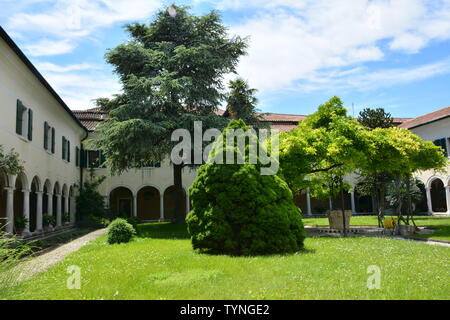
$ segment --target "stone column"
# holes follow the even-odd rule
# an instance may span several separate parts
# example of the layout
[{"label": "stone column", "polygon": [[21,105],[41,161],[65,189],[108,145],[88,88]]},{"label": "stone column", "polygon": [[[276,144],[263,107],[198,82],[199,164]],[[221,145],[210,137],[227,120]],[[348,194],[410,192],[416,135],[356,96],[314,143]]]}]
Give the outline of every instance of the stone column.
[{"label": "stone column", "polygon": [[74,225],[76,221],[76,198],[74,197],[70,197],[70,224]]},{"label": "stone column", "polygon": [[331,198],[329,198],[329,209],[330,211],[333,210],[333,203]]},{"label": "stone column", "polygon": [[30,201],[30,191],[28,190],[22,190],[23,194],[23,217],[27,219],[28,220],[25,227],[23,231],[23,235],[29,235],[30,233],[29,225],[30,213],[29,207]]},{"label": "stone column", "polygon": [[7,219],[6,223],[6,230],[7,232],[12,234],[14,229],[14,187],[6,187],[5,190],[7,191],[6,206],[6,215]]},{"label": "stone column", "polygon": [[446,192],[446,198],[447,210],[447,214],[449,214],[450,216],[450,186],[446,186],[445,188]]},{"label": "stone column", "polygon": [[163,194],[160,194],[160,221],[164,221],[165,217],[164,219],[164,198]]},{"label": "stone column", "polygon": [[352,215],[355,215],[356,213],[355,197],[355,193],[353,189],[351,191],[351,205]]},{"label": "stone column", "polygon": [[426,187],[426,195],[427,199],[428,213],[429,215],[433,215],[432,202],[431,193],[431,189],[430,187]]},{"label": "stone column", "polygon": [[50,216],[53,216],[53,194],[49,192],[48,194],[47,192],[47,212],[48,210],[47,214]]},{"label": "stone column", "polygon": [[[64,198],[64,214],[69,213],[69,197],[67,196],[65,197]],[[70,220],[70,215],[69,218]]]},{"label": "stone column", "polygon": [[36,232],[41,232],[43,229],[43,192],[39,191],[37,192],[36,193],[37,197],[36,220]]},{"label": "stone column", "polygon": [[60,194],[58,194],[56,195],[57,199],[56,222],[56,227],[61,227],[61,223],[62,221],[61,216],[62,218],[62,211],[61,213],[62,207],[61,209],[62,204],[61,203],[61,199],[62,195]]},{"label": "stone column", "polygon": [[133,216],[136,217],[137,217],[137,195],[133,195]]},{"label": "stone column", "polygon": [[307,213],[308,216],[312,216],[311,199],[310,195],[310,191],[309,187],[306,191]]}]

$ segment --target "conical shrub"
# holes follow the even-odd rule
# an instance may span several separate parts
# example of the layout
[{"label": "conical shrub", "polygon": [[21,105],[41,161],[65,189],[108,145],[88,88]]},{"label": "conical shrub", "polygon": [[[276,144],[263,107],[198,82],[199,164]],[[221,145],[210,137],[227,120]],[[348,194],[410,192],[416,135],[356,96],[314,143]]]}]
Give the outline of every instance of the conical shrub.
[{"label": "conical shrub", "polygon": [[[238,147],[237,142],[227,147],[226,134],[229,129],[243,129],[248,135],[249,129],[242,120],[233,120],[214,144],[209,159],[223,155],[226,150],[231,148],[235,156],[241,155],[245,159],[244,164],[220,164],[208,162],[200,167],[196,178],[190,189],[190,198],[192,202],[192,209],[186,219],[191,237],[193,248],[205,253],[237,255],[257,255],[290,253],[298,251],[302,248],[305,234],[300,211],[293,201],[293,196],[287,184],[278,175],[261,175],[260,169],[262,165],[258,156],[257,163],[252,164],[247,153],[243,155]],[[259,149],[258,140],[253,133],[249,139],[255,141]],[[246,151],[252,148],[247,139],[245,146]]]}]

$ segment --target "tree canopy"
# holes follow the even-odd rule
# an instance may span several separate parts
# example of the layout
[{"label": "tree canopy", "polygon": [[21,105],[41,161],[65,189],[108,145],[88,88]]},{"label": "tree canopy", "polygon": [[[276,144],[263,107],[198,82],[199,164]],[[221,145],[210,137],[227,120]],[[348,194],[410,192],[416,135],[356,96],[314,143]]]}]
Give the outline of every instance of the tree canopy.
[{"label": "tree canopy", "polygon": [[174,129],[193,129],[193,121],[202,121],[205,128],[212,127],[223,128],[226,122],[214,112],[223,99],[223,76],[234,71],[240,56],[244,54],[247,46],[245,39],[238,37],[229,37],[219,15],[213,11],[203,16],[197,16],[190,14],[187,7],[174,6],[177,15],[173,17],[165,9],[158,12],[155,19],[148,25],[136,23],[125,26],[131,39],[106,53],[106,60],[113,66],[122,83],[123,93],[117,95],[112,99],[101,98],[96,101],[103,109],[109,111],[111,117],[97,127],[100,133],[94,143],[106,156],[108,166],[115,172],[120,172],[131,167],[142,167],[162,160],[169,154],[173,144],[170,138]]},{"label": "tree canopy", "polygon": [[14,151],[15,150],[10,150],[10,152],[6,153],[4,152],[4,148],[0,144],[0,169],[3,169],[6,173],[11,174],[18,174],[23,171],[23,164],[19,157],[19,154]]},{"label": "tree canopy", "polygon": [[373,129],[378,128],[389,128],[394,126],[394,120],[390,113],[386,112],[383,108],[372,109],[370,108],[366,108],[360,112],[358,120],[363,126]]},{"label": "tree canopy", "polygon": [[247,124],[251,125],[256,128],[260,127],[261,125],[262,116],[257,113],[256,107],[258,100],[255,95],[258,89],[250,88],[248,84],[243,78],[238,78],[229,82],[229,88],[230,90],[226,97],[226,104],[227,102],[226,110],[224,116],[230,117],[234,119],[241,119]]}]

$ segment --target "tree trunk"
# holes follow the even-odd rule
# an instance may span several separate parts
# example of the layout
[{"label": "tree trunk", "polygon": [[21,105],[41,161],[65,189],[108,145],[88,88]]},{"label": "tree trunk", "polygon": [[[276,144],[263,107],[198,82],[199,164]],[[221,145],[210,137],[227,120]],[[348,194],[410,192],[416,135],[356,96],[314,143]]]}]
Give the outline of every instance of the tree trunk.
[{"label": "tree trunk", "polygon": [[341,201],[342,211],[343,227],[343,231],[344,237],[347,237],[346,221],[345,212],[345,205],[344,192],[343,183],[343,179],[341,176],[340,181],[340,185]]},{"label": "tree trunk", "polygon": [[175,204],[174,219],[175,223],[181,223],[183,220],[184,214],[183,210],[184,200],[183,202],[184,196],[184,192],[182,186],[182,172],[183,166],[182,164],[178,165],[173,164],[173,170],[175,194]]},{"label": "tree trunk", "polygon": [[383,183],[382,182],[379,189],[378,198],[378,219],[379,227],[383,227],[384,225],[383,221],[384,217],[384,208],[385,190],[385,184]]}]

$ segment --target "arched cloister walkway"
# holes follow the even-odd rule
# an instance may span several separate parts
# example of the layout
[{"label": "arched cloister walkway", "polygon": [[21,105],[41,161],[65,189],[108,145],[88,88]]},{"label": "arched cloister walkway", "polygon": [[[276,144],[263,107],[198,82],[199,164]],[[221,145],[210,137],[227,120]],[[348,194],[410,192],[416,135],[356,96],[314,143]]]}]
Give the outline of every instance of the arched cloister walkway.
[{"label": "arched cloister walkway", "polygon": [[4,231],[7,221],[6,205],[7,201],[7,192],[6,187],[8,187],[8,177],[6,173],[3,169],[0,168],[0,230]]},{"label": "arched cloister walkway", "polygon": [[133,214],[133,193],[130,189],[126,187],[120,186],[112,190],[109,195],[109,205],[111,213],[112,218],[123,217],[131,217]]},{"label": "arched cloister walkway", "polygon": [[147,221],[152,221],[161,220],[161,195],[159,191],[156,187],[150,186],[145,186],[138,191],[137,196],[137,215],[139,219]]},{"label": "arched cloister walkway", "polygon": [[[177,193],[175,187],[176,186],[169,186],[164,192],[164,219],[167,220],[174,220],[175,218],[175,214],[177,197]],[[183,192],[181,202],[182,209],[181,209],[184,214],[182,217],[179,217],[179,220],[182,221],[185,219],[187,211],[186,191],[183,188]]]},{"label": "arched cloister walkway", "polygon": [[447,202],[447,198],[446,189],[443,181],[439,178],[434,178],[430,183],[430,190],[431,204],[432,212],[437,213],[445,213],[448,211]]}]

